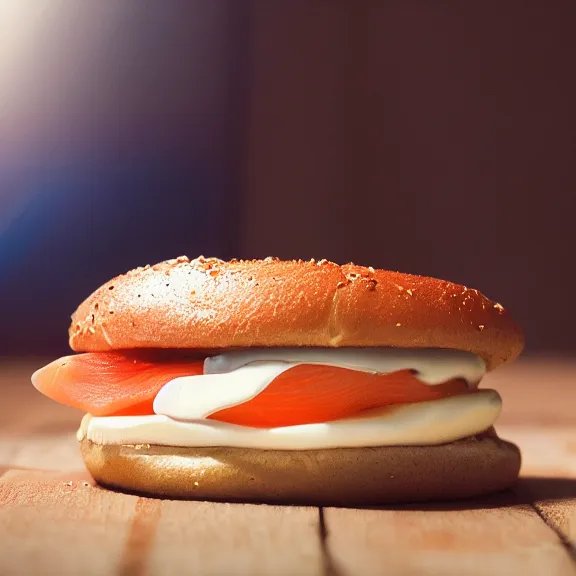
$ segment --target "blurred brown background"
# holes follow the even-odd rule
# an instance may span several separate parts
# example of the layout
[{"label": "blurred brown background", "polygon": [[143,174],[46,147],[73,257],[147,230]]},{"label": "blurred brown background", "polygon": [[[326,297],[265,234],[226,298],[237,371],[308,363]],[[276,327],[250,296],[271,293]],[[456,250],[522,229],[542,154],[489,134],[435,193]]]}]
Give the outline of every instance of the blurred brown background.
[{"label": "blurred brown background", "polygon": [[68,318],[79,302],[103,281],[132,267],[183,254],[247,257],[267,256],[327,258],[438,276],[473,286],[509,307],[525,327],[531,351],[572,352],[576,347],[576,301],[572,291],[576,178],[576,83],[574,75],[576,4],[572,2],[528,2],[486,3],[346,0],[106,0],[84,3],[68,0],[0,0],[0,354],[57,354],[66,351]]}]

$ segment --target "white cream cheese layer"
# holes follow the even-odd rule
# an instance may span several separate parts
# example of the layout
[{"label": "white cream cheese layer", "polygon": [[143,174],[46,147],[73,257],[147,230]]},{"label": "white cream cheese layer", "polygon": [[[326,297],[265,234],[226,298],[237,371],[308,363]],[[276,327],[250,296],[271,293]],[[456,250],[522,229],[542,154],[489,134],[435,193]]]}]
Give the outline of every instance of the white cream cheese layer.
[{"label": "white cream cheese layer", "polygon": [[211,420],[179,421],[163,415],[148,416],[102,417],[85,416],[78,434],[80,440],[85,438],[97,444],[135,445],[148,444],[187,447],[207,447],[214,446],[280,450],[301,450],[358,447],[432,445],[451,442],[480,433],[491,427],[499,415],[501,408],[501,399],[497,392],[489,389],[472,393],[449,397],[445,399],[388,407],[372,411],[363,416],[324,423],[265,429],[240,426]]},{"label": "white cream cheese layer", "polygon": [[186,421],[202,419],[220,410],[248,402],[264,390],[278,376],[292,367],[302,364],[313,364],[345,368],[363,372],[385,374],[403,370],[413,370],[420,381],[431,386],[440,384],[456,378],[464,379],[471,388],[480,381],[486,370],[484,361],[476,355],[460,351],[436,349],[352,348],[326,349],[320,348],[267,348],[226,353],[205,359],[203,375],[181,377],[171,380],[160,391],[154,401],[154,410],[156,414]]}]

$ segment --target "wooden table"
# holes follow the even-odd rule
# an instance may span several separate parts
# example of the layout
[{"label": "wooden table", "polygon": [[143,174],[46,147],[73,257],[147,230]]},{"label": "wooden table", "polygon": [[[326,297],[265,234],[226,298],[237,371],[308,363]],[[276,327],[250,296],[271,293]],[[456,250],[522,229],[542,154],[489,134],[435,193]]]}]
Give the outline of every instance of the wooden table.
[{"label": "wooden table", "polygon": [[576,575],[576,362],[529,359],[487,377],[486,384],[499,390],[504,398],[504,410],[498,428],[500,435],[519,444],[524,452],[523,477],[515,490],[475,501],[385,508],[345,509],[164,501],[114,493],[95,486],[83,468],[74,436],[81,414],[45,399],[29,385],[29,374],[45,361],[41,359],[19,360],[0,359],[0,475],[0,574],[125,575],[163,574],[226,575],[405,575]]}]

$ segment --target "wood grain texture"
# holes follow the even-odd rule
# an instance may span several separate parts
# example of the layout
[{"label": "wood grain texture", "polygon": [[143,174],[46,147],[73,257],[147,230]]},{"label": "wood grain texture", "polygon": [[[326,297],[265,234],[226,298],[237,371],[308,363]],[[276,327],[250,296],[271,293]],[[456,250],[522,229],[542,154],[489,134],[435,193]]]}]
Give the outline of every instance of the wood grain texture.
[{"label": "wood grain texture", "polygon": [[490,509],[454,509],[422,508],[415,510],[355,510],[325,509],[327,549],[333,563],[333,571],[340,576],[359,574],[367,576],[382,574],[448,576],[499,574],[528,576],[545,574],[561,576],[576,575],[576,567],[558,537],[540,518],[530,506],[519,506]]},{"label": "wood grain texture", "polygon": [[576,430],[576,362],[566,357],[540,356],[528,356],[515,363],[504,366],[486,376],[482,382],[482,387],[497,389],[503,398],[503,410],[499,421],[500,425],[511,425],[528,426],[535,430],[543,426],[548,427],[566,426]]},{"label": "wood grain texture", "polygon": [[306,576],[321,575],[323,571],[318,509],[313,508],[285,507],[197,502],[171,502],[162,503],[162,516],[159,523],[155,550],[151,557],[150,567],[153,573],[162,574],[166,571],[166,560],[170,560],[170,572],[176,574],[213,574],[266,576],[271,574],[290,576],[296,574]]},{"label": "wood grain texture", "polygon": [[126,542],[137,497],[110,493],[92,487],[88,475],[84,473],[74,475],[67,473],[12,470],[5,473],[0,482],[0,572],[3,576],[39,574],[61,574],[66,575],[81,574],[92,575],[115,574]]},{"label": "wood grain texture", "polygon": [[111,492],[95,486],[86,472],[64,473],[30,470],[8,470],[0,480],[0,569],[1,575],[52,574],[119,574],[123,576],[140,576],[146,574],[216,574],[237,575],[298,574],[314,576],[323,572],[318,510],[310,508],[258,506],[254,505],[164,501]]},{"label": "wood grain texture", "polygon": [[576,494],[572,493],[573,495],[564,499],[554,500],[536,500],[534,506],[548,525],[560,535],[572,555],[576,560]]}]

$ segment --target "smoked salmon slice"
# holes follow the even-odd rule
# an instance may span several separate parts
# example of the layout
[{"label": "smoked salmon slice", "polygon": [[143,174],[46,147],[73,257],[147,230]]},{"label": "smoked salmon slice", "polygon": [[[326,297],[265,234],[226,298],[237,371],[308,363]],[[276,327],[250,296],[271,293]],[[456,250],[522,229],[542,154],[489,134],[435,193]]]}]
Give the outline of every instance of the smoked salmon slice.
[{"label": "smoked salmon slice", "polygon": [[[230,423],[255,427],[274,427],[323,422],[354,416],[364,411],[389,405],[420,402],[468,392],[466,382],[457,379],[435,386],[423,385],[409,369],[384,375],[359,372],[343,368],[317,365],[299,365],[281,374],[262,392],[248,402],[213,413],[209,418]],[[168,381],[181,376],[199,375],[203,373],[203,362],[163,353],[133,351],[129,352],[88,353],[65,357],[50,364],[33,375],[33,382],[37,389],[50,398],[63,404],[81,409],[96,416],[153,414],[153,401],[159,391]]]},{"label": "smoked salmon slice", "polygon": [[326,422],[357,415],[364,411],[389,405],[411,403],[439,399],[469,391],[464,380],[453,380],[439,385],[431,386],[422,383],[408,369],[384,375],[360,372],[338,367],[315,365],[301,365],[292,368],[279,376],[262,392],[248,402],[213,413],[210,418],[221,421],[253,427],[273,427]]},{"label": "smoked salmon slice", "polygon": [[143,353],[139,352],[107,352],[105,353],[86,353],[64,357],[51,363],[34,374],[32,380],[35,387],[46,396],[60,403],[77,408],[96,416],[153,414],[153,400],[161,388],[169,381],[180,376],[203,374],[203,361],[192,361],[175,357],[162,352]]}]

